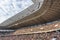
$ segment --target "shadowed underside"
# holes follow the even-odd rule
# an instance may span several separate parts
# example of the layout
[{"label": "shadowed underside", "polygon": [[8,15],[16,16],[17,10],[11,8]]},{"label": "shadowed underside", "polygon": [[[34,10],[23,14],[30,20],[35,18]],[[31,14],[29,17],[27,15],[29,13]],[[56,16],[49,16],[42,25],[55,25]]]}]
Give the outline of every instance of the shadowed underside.
[{"label": "shadowed underside", "polygon": [[9,26],[9,28],[19,28],[32,25],[40,24],[53,21],[59,19],[60,17],[60,0],[44,0],[44,2],[41,8],[32,14],[20,20],[13,23],[7,26]]}]

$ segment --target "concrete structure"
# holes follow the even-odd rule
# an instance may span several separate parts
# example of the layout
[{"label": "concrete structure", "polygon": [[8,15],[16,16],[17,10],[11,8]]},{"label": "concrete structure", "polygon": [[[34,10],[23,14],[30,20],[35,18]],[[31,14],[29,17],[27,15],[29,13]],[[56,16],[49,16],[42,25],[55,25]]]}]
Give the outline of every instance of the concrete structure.
[{"label": "concrete structure", "polygon": [[[11,18],[0,24],[0,30],[2,33],[0,37],[1,40],[60,40],[60,20],[59,20],[60,19],[60,0],[32,0],[33,4],[29,7],[18,14],[17,14]],[[10,33],[7,33],[7,32],[10,32]],[[4,28],[4,30],[2,28]],[[16,29],[15,31],[14,29]],[[4,32],[6,33],[4,34]],[[11,29],[9,30],[9,29]],[[12,29],[12,30],[11,30]],[[11,32],[12,31],[12,32]]]},{"label": "concrete structure", "polygon": [[[30,11],[32,13],[31,15],[25,17],[23,19],[17,21],[9,25],[8,25],[9,27],[8,28],[20,28],[20,27],[31,26],[32,25],[42,24],[43,23],[49,22],[60,19],[60,11],[59,10],[60,10],[60,1],[59,0],[44,0],[42,3],[43,3],[42,6],[40,4],[41,4],[40,1],[38,1],[36,2],[36,0],[34,0],[36,2],[35,5],[38,6],[37,8],[35,7],[35,8],[33,7],[30,8],[31,11]],[[33,8],[35,9],[33,10]],[[38,3],[36,4],[36,3]],[[35,10],[37,10],[35,11]],[[39,6],[40,5],[40,6]],[[32,9],[31,8],[32,8]],[[36,9],[35,8],[36,8]],[[28,11],[27,12],[28,12]]]}]

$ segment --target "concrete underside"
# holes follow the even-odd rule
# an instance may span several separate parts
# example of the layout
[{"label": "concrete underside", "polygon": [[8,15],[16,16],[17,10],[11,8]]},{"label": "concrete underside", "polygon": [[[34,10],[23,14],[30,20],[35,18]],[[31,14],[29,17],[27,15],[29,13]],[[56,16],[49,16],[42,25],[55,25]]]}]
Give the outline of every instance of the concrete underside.
[{"label": "concrete underside", "polygon": [[[45,0],[44,4],[42,5],[41,9],[40,9],[32,14],[20,20],[13,23],[7,26],[11,26],[8,28],[19,28],[23,27],[28,26],[39,24],[43,24],[44,23],[49,22],[60,19],[60,0]],[[17,24],[17,25],[16,26],[16,24]]]}]

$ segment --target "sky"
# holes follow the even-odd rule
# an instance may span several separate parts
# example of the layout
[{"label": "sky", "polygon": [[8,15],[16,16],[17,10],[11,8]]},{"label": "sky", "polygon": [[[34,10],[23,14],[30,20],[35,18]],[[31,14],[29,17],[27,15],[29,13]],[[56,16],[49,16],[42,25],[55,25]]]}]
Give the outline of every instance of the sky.
[{"label": "sky", "polygon": [[32,0],[0,0],[0,25],[2,23],[13,16],[27,8],[33,4]]}]

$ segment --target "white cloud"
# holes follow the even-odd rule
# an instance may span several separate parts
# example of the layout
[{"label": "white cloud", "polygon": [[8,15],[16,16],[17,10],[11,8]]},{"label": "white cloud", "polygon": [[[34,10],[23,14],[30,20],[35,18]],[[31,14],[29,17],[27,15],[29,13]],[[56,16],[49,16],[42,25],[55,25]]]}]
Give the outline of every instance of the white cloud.
[{"label": "white cloud", "polygon": [[0,23],[4,22],[4,21],[13,16],[22,11],[33,4],[34,3],[30,0],[0,0]]}]

